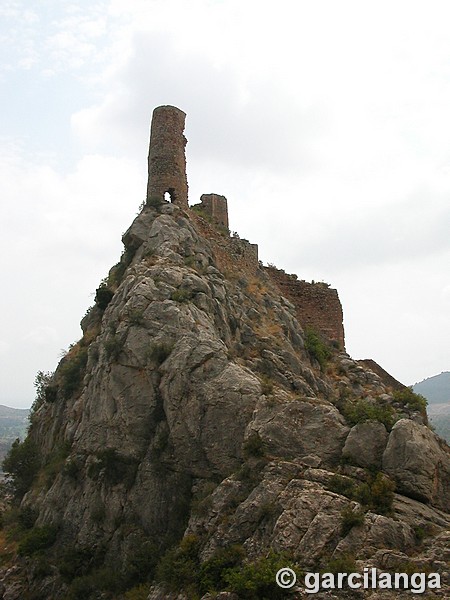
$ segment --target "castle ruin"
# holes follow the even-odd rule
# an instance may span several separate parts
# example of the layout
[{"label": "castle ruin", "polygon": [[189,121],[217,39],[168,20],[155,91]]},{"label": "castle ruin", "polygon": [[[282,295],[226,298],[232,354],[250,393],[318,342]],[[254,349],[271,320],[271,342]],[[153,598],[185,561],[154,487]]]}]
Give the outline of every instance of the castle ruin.
[{"label": "castle ruin", "polygon": [[[189,209],[185,149],[187,141],[184,135],[186,113],[173,106],[161,106],[154,109],[152,118],[148,165],[147,203],[151,200],[163,202],[168,194],[170,201],[186,211]],[[305,328],[311,327],[329,341],[341,349],[345,348],[342,307],[336,290],[323,283],[308,283],[273,267],[266,267],[265,272],[277,286],[281,294],[291,301],[295,307],[300,324]],[[229,227],[227,199],[222,195],[211,193],[201,195],[200,202],[195,207],[212,225],[229,234]],[[241,264],[254,269],[259,268],[258,253],[258,246],[238,237],[229,237],[227,247],[231,258]]]},{"label": "castle ruin", "polygon": [[188,210],[188,188],[186,170],[185,148],[187,141],[184,135],[186,113],[173,106],[161,106],[154,109],[152,119],[148,163],[147,203],[150,199],[158,199],[163,202],[166,193],[170,196],[170,201],[184,209]]}]

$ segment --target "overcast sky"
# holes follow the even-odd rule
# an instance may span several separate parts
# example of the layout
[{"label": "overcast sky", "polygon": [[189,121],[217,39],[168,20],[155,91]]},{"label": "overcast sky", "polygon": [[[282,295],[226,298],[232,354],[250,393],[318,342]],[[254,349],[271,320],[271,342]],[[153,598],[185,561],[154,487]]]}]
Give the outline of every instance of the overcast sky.
[{"label": "overcast sky", "polygon": [[260,258],[307,280],[326,281],[338,290],[344,311],[347,351],[355,358],[373,358],[399,380],[409,385],[450,368],[450,46],[448,1],[246,0],[2,0],[0,7],[0,195],[1,199],[0,404],[26,408],[33,401],[35,372],[54,370],[62,350],[81,337],[80,322],[100,281],[121,255],[121,238],[145,196],[149,126],[153,107],[172,103],[187,112],[186,134],[190,204],[196,203],[202,193],[216,192],[228,197],[231,229],[260,246]]}]

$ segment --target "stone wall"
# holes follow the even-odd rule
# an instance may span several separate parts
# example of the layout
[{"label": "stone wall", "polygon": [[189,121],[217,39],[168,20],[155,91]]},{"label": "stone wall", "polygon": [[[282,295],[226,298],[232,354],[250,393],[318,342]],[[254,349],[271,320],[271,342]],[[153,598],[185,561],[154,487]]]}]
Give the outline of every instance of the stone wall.
[{"label": "stone wall", "polygon": [[185,145],[187,141],[184,135],[184,131],[186,114],[178,108],[171,106],[161,106],[154,109],[152,118],[148,164],[147,203],[151,199],[163,200],[166,192],[170,195],[170,201],[184,209],[188,209],[188,187],[186,173]]},{"label": "stone wall", "polygon": [[258,259],[258,245],[250,243],[248,240],[233,237],[230,238],[231,244],[231,252],[232,256],[238,259],[243,262],[249,267],[253,268],[257,268],[259,264]]},{"label": "stone wall", "polygon": [[228,213],[227,200],[223,195],[213,194],[202,194],[200,207],[203,212],[205,212],[213,222],[215,224],[225,228],[228,230],[229,228]]},{"label": "stone wall", "polygon": [[326,283],[311,283],[298,279],[296,275],[290,275],[274,267],[266,267],[265,269],[285,297],[293,303],[297,310],[297,317],[303,328],[310,327],[319,333],[326,339],[337,344],[341,349],[345,349],[345,342],[342,307],[336,290],[331,288]]}]

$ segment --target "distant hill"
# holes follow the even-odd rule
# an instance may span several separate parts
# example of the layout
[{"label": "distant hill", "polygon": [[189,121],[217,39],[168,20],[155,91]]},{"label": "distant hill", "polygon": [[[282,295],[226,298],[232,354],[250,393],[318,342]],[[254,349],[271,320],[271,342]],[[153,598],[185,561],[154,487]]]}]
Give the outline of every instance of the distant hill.
[{"label": "distant hill", "polygon": [[12,444],[17,437],[24,439],[29,422],[28,422],[29,409],[18,409],[9,407],[4,405],[0,405],[0,473],[1,471],[1,463]]},{"label": "distant hill", "polygon": [[413,388],[414,392],[422,394],[428,401],[428,406],[427,410],[430,421],[438,435],[445,439],[450,443],[450,372],[447,371],[435,376],[426,379],[414,385]]},{"label": "distant hill", "polygon": [[426,379],[418,383],[414,384],[413,388],[414,392],[421,394],[427,398],[429,404],[435,404],[450,403],[450,372],[448,371]]}]

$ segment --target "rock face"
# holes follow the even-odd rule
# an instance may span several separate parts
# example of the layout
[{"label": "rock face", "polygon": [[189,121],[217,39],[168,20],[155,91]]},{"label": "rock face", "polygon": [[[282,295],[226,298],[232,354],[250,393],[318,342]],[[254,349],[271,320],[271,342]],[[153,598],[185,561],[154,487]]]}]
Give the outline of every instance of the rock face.
[{"label": "rock face", "polygon": [[[183,204],[161,200],[148,202],[123,237],[125,249],[120,262],[111,269],[106,283],[97,290],[96,303],[82,321],[83,337],[63,358],[33,415],[29,438],[37,447],[42,468],[22,500],[21,511],[34,510],[34,531],[58,531],[46,552],[49,567],[35,576],[33,557],[18,571],[4,573],[5,593],[31,594],[57,600],[64,591],[74,597],[79,573],[91,574],[104,567],[121,576],[128,587],[156,574],[160,579],[149,598],[240,598],[237,585],[216,578],[214,587],[194,577],[216,561],[229,548],[250,563],[269,556],[288,556],[304,569],[326,569],[332,560],[353,555],[359,568],[422,562],[445,573],[444,549],[449,519],[449,447],[426,427],[418,423],[415,409],[396,404],[392,390],[375,374],[318,334],[311,345],[295,304],[281,294],[275,280],[243,251],[246,241],[233,239]],[[162,556],[179,556],[186,560],[184,589],[165,589],[177,579],[172,564],[171,583],[164,578],[164,563],[154,570]],[[69,570],[67,556],[79,567]]]},{"label": "rock face", "polygon": [[411,497],[434,505],[450,513],[450,453],[448,445],[439,438],[427,427],[406,419],[402,419],[396,423],[390,434],[387,446],[383,456],[383,468],[397,483],[398,490]]},{"label": "rock face", "polygon": [[346,440],[343,450],[343,457],[348,459],[355,464],[364,468],[381,468],[382,456],[387,444],[388,434],[384,425],[377,421],[367,421],[355,425],[351,430]]}]

